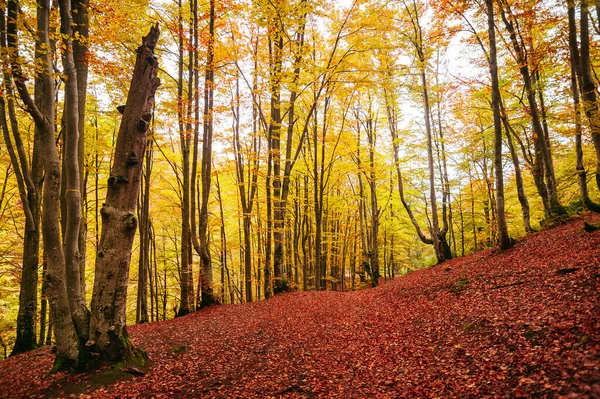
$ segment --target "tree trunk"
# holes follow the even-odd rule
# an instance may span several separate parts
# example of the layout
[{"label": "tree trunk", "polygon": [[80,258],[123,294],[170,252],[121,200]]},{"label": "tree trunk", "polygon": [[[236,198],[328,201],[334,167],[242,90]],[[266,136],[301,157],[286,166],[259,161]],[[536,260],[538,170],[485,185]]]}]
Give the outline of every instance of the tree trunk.
[{"label": "tree trunk", "polygon": [[158,70],[158,62],[153,53],[159,36],[158,24],[150,30],[137,51],[137,57],[130,88],[117,139],[111,175],[108,181],[107,196],[102,208],[102,232],[96,261],[94,287],[91,305],[90,340],[86,344],[108,361],[133,360],[146,364],[146,355],[134,347],[128,337],[126,329],[126,302],[130,260],[133,241],[138,222],[135,214],[135,210],[140,184],[140,178],[146,147],[149,126],[151,121],[155,93],[161,81],[156,77]]},{"label": "tree trunk", "polygon": [[513,17],[512,12],[507,4],[501,3],[500,11],[503,22],[509,34],[510,38],[524,83],[527,100],[529,106],[528,110],[532,119],[533,139],[535,154],[532,170],[538,191],[543,200],[546,217],[552,219],[562,217],[567,213],[558,200],[558,196],[550,153],[541,122],[539,108],[536,99],[534,87],[535,87],[535,75],[530,73],[529,62],[523,43],[519,41],[518,33],[515,27],[514,19],[510,21],[509,16]]},{"label": "tree trunk", "polygon": [[[190,135],[191,103],[187,107],[187,115],[188,123],[186,124],[184,120],[184,96],[183,91],[184,79],[183,75],[184,63],[183,11],[181,0],[178,0],[178,26],[179,30],[178,45],[179,58],[178,63],[178,123],[182,156],[182,170],[181,235],[180,290],[180,301],[176,317],[188,314],[193,303],[189,300],[193,297],[192,291],[193,287],[191,267],[192,263],[190,257],[191,234],[190,217],[190,199],[191,195],[190,178]],[[192,95],[189,91],[193,80],[192,66],[193,64],[193,50],[189,49],[189,56],[190,60],[188,63],[188,104]]]},{"label": "tree trunk", "polygon": [[[42,230],[45,251],[48,261],[48,268],[46,277],[48,293],[51,305],[53,323],[56,333],[57,356],[55,362],[55,369],[79,365],[79,343],[71,315],[65,278],[66,272],[66,264],[60,234],[59,220],[60,210],[60,187],[61,176],[60,163],[54,137],[54,90],[53,67],[49,51],[36,52],[41,66],[41,72],[39,76],[39,89],[36,93],[41,107],[37,106],[32,99],[25,84],[26,79],[23,75],[18,59],[18,1],[12,0],[7,4],[8,17],[7,30],[8,46],[11,50],[11,63],[17,89],[26,109],[34,120],[39,136],[41,150],[44,154],[44,168],[45,172],[43,197]],[[49,5],[43,1],[38,1],[37,36],[37,48],[50,49],[49,30]]]},{"label": "tree trunk", "polygon": [[199,215],[200,245],[200,258],[201,262],[200,279],[201,294],[200,308],[209,306],[219,302],[213,292],[212,263],[209,249],[208,230],[208,205],[211,186],[212,157],[213,115],[214,69],[215,20],[215,0],[210,0],[209,32],[208,51],[205,75],[204,104],[204,116],[201,171],[202,189],[201,205]]},{"label": "tree trunk", "polygon": [[87,341],[89,334],[89,311],[86,306],[85,290],[82,286],[81,267],[82,262],[81,255],[79,251],[80,227],[82,216],[82,199],[78,149],[79,145],[79,92],[72,45],[73,29],[72,31],[73,21],[71,14],[71,0],[60,0],[61,32],[65,49],[62,58],[64,73],[67,78],[65,83],[64,104],[65,111],[63,117],[65,126],[64,133],[64,145],[65,173],[64,178],[66,209],[66,217],[63,241],[65,255],[69,304],[79,339],[83,342]]},{"label": "tree trunk", "polygon": [[[578,176],[580,192],[580,199],[585,207],[594,212],[600,212],[600,205],[593,202],[589,197],[587,183],[587,174],[583,162],[582,135],[581,111],[578,79],[578,75],[583,82],[583,76],[582,69],[589,66],[583,65],[579,56],[579,52],[577,46],[577,31],[575,17],[575,4],[574,0],[568,0],[569,38],[570,59],[571,73],[571,91],[575,116],[576,162],[576,169]],[[594,127],[590,119],[590,125],[593,133]],[[589,64],[589,48],[588,49],[587,61]],[[582,47],[585,44],[582,37]],[[595,98],[595,87],[593,95]],[[586,43],[589,45],[589,39]]]},{"label": "tree trunk", "polygon": [[[40,230],[40,214],[39,193],[41,192],[42,170],[39,135],[35,134],[31,164],[29,164],[19,129],[15,108],[12,78],[6,68],[3,73],[6,104],[4,95],[0,100],[0,122],[6,145],[17,182],[18,188],[26,219],[24,232],[23,259],[15,342],[11,354],[15,354],[36,348],[36,343],[37,282],[38,278]],[[0,15],[0,45],[3,50],[7,51],[5,15],[3,11]],[[41,54],[41,44],[36,42],[36,58]],[[11,143],[10,132],[11,130],[15,142],[16,152]],[[37,92],[39,88],[39,79],[36,79],[36,99],[40,96]],[[10,122],[10,129],[6,117],[7,106]],[[7,59],[3,62],[7,64],[11,61]]]},{"label": "tree trunk", "polygon": [[79,136],[78,141],[78,162],[80,173],[80,181],[81,203],[82,210],[80,224],[78,243],[80,258],[80,290],[85,299],[86,285],[85,277],[86,265],[87,223],[86,213],[84,207],[86,200],[86,178],[83,172],[85,165],[85,126],[86,102],[88,79],[88,56],[89,16],[88,12],[89,0],[72,0],[71,8],[72,6],[73,29],[75,33],[75,38],[72,43],[73,47],[73,59],[77,77],[78,125]]},{"label": "tree trunk", "polygon": [[501,110],[501,119],[504,126],[505,133],[511,158],[515,172],[515,178],[517,189],[517,194],[519,202],[521,206],[523,224],[526,232],[529,233],[533,231],[530,220],[530,208],[523,181],[522,172],[517,152],[514,145],[512,137],[513,133],[506,114],[502,101],[500,102]]},{"label": "tree trunk", "polygon": [[148,286],[152,290],[151,257],[151,232],[149,208],[150,208],[150,182],[152,170],[152,140],[148,143],[144,169],[145,169],[141,175],[142,180],[141,184],[143,189],[140,192],[140,205],[138,211],[138,215],[140,227],[139,240],[138,279],[136,307],[136,323],[144,323],[149,321],[148,312]]},{"label": "tree trunk", "polygon": [[379,267],[379,241],[378,237],[379,231],[379,210],[377,196],[374,157],[374,152],[376,144],[375,129],[370,109],[369,112],[369,116],[366,125],[366,131],[368,140],[369,158],[369,170],[368,183],[370,191],[371,209],[371,227],[370,231],[371,239],[371,244],[369,249],[371,284],[373,288],[379,285],[380,272]]},{"label": "tree trunk", "polygon": [[499,243],[501,249],[506,250],[511,246],[511,242],[508,233],[505,215],[504,196],[504,186],[502,156],[502,130],[500,108],[500,103],[501,99],[500,94],[498,76],[498,69],[496,53],[496,46],[494,16],[493,0],[486,0],[488,19],[488,30],[490,46],[490,56],[489,63],[492,85],[492,104],[494,128],[494,137],[495,141],[494,152],[495,178],[496,192],[496,214]]},{"label": "tree trunk", "polygon": [[588,0],[582,0],[581,4],[580,27],[580,36],[581,56],[579,61],[578,74],[580,78],[581,94],[584,110],[588,120],[596,156],[596,184],[600,190],[600,114],[596,92],[597,88],[592,72],[590,56],[590,45],[588,21],[589,19]]}]

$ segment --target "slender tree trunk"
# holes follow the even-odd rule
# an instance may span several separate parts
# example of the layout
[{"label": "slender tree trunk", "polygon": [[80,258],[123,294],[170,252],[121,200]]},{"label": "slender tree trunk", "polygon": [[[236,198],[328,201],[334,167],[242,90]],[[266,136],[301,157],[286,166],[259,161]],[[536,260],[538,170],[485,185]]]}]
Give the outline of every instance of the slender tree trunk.
[{"label": "slender tree trunk", "polygon": [[[6,145],[17,182],[18,188],[26,219],[24,232],[23,253],[23,259],[15,342],[11,354],[15,354],[36,348],[37,282],[38,278],[40,231],[40,220],[39,193],[41,192],[42,168],[40,153],[39,134],[35,134],[31,164],[28,160],[20,133],[15,108],[12,78],[6,68],[3,73],[5,96],[0,97],[0,122]],[[6,27],[4,11],[0,15],[0,45],[5,54],[8,54],[6,35]],[[40,80],[36,78],[35,91],[35,98],[40,100]],[[41,52],[42,45],[36,42],[36,58]],[[16,152],[11,142],[10,131],[12,131]],[[8,109],[10,124],[10,130],[6,116],[6,109]],[[11,61],[3,57],[3,64],[8,65]]]},{"label": "slender tree trunk", "polygon": [[[283,28],[278,14],[271,17],[271,25],[269,41],[270,64],[269,69],[269,82],[271,98],[270,103],[269,143],[269,156],[271,160],[271,165],[272,205],[273,218],[272,225],[272,232],[274,249],[273,256],[273,280],[272,285],[273,295],[283,291],[287,288],[282,272],[283,262],[283,244],[284,236],[283,231],[284,227],[283,220],[284,212],[282,208],[281,195],[281,125],[282,121],[281,112],[281,92],[283,37]],[[278,13],[277,6],[273,12]]]},{"label": "slender tree trunk", "polygon": [[535,155],[532,170],[538,191],[543,200],[546,216],[551,219],[564,216],[566,212],[558,200],[558,196],[550,153],[541,122],[539,109],[535,94],[535,75],[530,73],[529,60],[523,43],[519,40],[517,31],[513,20],[509,18],[513,16],[512,12],[509,7],[505,2],[500,2],[500,8],[501,16],[513,46],[519,67],[524,83],[526,95],[532,120],[533,136]]},{"label": "slender tree trunk", "polygon": [[[187,100],[184,104],[184,55],[183,8],[181,0],[178,0],[178,17],[179,33],[178,44],[179,48],[178,71],[178,121],[182,159],[182,187],[181,210],[182,214],[181,221],[181,255],[180,266],[181,270],[180,279],[180,301],[177,316],[184,316],[192,311],[193,303],[193,283],[191,246],[192,242],[190,220],[190,204],[193,193],[190,180],[190,155],[192,122],[191,117],[193,102],[193,68],[195,49],[188,49],[188,75]],[[192,21],[190,21],[190,41],[193,34]],[[189,6],[193,8],[193,2],[190,2]]]},{"label": "slender tree trunk", "polygon": [[369,251],[370,264],[371,284],[373,288],[379,285],[380,272],[379,267],[379,211],[376,186],[376,180],[374,158],[374,154],[376,143],[376,135],[374,123],[369,109],[369,116],[366,125],[366,131],[368,140],[369,162],[369,169],[368,184],[370,192],[371,227],[370,232],[371,237]]},{"label": "slender tree trunk", "polygon": [[515,172],[515,180],[517,188],[517,194],[519,202],[521,206],[523,224],[527,233],[533,232],[530,220],[530,208],[528,199],[525,190],[520,163],[517,152],[515,148],[512,136],[512,129],[509,123],[502,101],[500,102],[501,110],[501,119],[504,126],[505,133],[511,158]]},{"label": "slender tree trunk", "polygon": [[87,341],[89,334],[89,311],[86,306],[85,288],[82,284],[82,261],[79,247],[82,213],[81,172],[79,168],[79,157],[78,153],[80,140],[79,135],[79,93],[76,68],[73,53],[73,23],[70,0],[60,0],[61,32],[65,49],[62,59],[64,72],[66,76],[64,102],[65,111],[63,116],[65,125],[64,133],[65,183],[66,219],[64,237],[63,236],[67,276],[67,286],[69,298],[69,304],[79,339],[83,342]]},{"label": "slender tree trunk", "polygon": [[323,202],[323,191],[320,186],[320,172],[319,168],[318,133],[318,126],[317,111],[314,114],[312,137],[313,151],[313,180],[314,184],[313,191],[313,196],[315,220],[315,244],[314,265],[315,273],[314,286],[316,291],[327,288],[322,286],[324,277],[322,271],[322,222],[323,212],[322,208]]},{"label": "slender tree trunk", "polygon": [[[581,95],[583,102],[583,107],[588,120],[596,156],[596,184],[600,190],[600,114],[596,90],[597,90],[596,83],[592,74],[590,50],[589,27],[589,0],[581,0],[580,30],[580,36],[581,56],[579,60],[578,74],[580,79]],[[569,4],[573,0],[568,0]]]},{"label": "slender tree trunk", "polygon": [[[600,205],[593,202],[589,197],[587,183],[587,174],[583,162],[582,133],[581,108],[580,103],[579,87],[584,85],[578,84],[578,76],[580,76],[580,81],[584,81],[583,76],[582,69],[590,66],[582,64],[577,45],[577,31],[575,17],[575,4],[574,0],[568,0],[569,38],[570,59],[571,73],[571,91],[575,116],[576,162],[576,169],[578,177],[580,192],[580,198],[584,206],[588,209],[594,212],[600,212]],[[589,46],[589,41],[584,41],[582,36],[582,46],[587,43]],[[589,63],[589,48],[586,61]],[[593,95],[595,97],[595,88]],[[589,125],[593,128],[592,123]]]},{"label": "slender tree trunk", "polygon": [[218,303],[218,299],[214,296],[212,285],[212,263],[209,249],[208,230],[208,207],[211,185],[212,157],[213,115],[214,71],[215,18],[215,0],[210,0],[209,32],[208,51],[205,75],[204,104],[204,117],[202,151],[201,178],[202,182],[202,195],[199,216],[200,244],[200,254],[201,266],[200,275],[201,297],[200,308],[209,306],[213,304]]},{"label": "slender tree trunk", "polygon": [[84,206],[86,202],[86,174],[81,173],[85,167],[85,128],[86,102],[88,79],[88,46],[87,42],[89,37],[89,16],[88,12],[89,0],[72,0],[72,9],[73,27],[75,38],[73,41],[73,59],[77,75],[78,127],[79,134],[78,143],[78,162],[80,173],[80,186],[82,209],[78,245],[80,256],[80,290],[83,294],[85,299],[86,285],[85,277],[86,265],[87,223],[87,217]]},{"label": "slender tree trunk", "polygon": [[471,169],[469,165],[469,183],[471,195],[470,197],[471,219],[472,224],[473,242],[474,244],[473,251],[477,251],[478,247],[477,230],[478,230],[475,218],[475,197],[473,181]]},{"label": "slender tree trunk", "polygon": [[[54,137],[54,89],[53,68],[49,51],[37,52],[36,56],[40,60],[39,91],[37,91],[40,107],[36,106],[27,89],[18,58],[18,1],[12,0],[7,3],[8,18],[7,29],[8,46],[11,50],[11,63],[17,89],[26,109],[34,119],[39,136],[41,150],[44,154],[44,167],[45,173],[44,184],[42,222],[42,232],[44,240],[44,250],[48,260],[48,267],[46,277],[49,298],[51,305],[53,322],[56,332],[57,355],[54,368],[77,366],[79,362],[79,343],[71,315],[65,278],[66,274],[66,266],[59,225],[60,205],[61,168]],[[37,48],[50,49],[49,30],[49,4],[40,0],[37,5]]]},{"label": "slender tree trunk", "polygon": [[46,329],[49,323],[48,310],[48,302],[46,292],[45,276],[47,269],[47,264],[44,259],[42,267],[42,281],[41,298],[40,321],[40,326],[39,335],[38,346],[43,346],[45,343],[45,339]]},{"label": "slender tree trunk", "polygon": [[511,246],[511,241],[509,237],[508,232],[505,215],[504,196],[504,184],[502,158],[502,131],[500,107],[501,98],[499,89],[497,60],[496,53],[496,46],[494,16],[493,0],[486,0],[488,19],[488,30],[490,46],[490,59],[489,63],[492,85],[492,104],[494,127],[494,137],[495,141],[494,152],[495,178],[496,194],[496,215],[500,249],[505,250]]},{"label": "slender tree trunk", "polygon": [[138,217],[140,222],[139,247],[138,278],[136,316],[136,323],[144,323],[149,321],[148,312],[148,281],[151,276],[150,271],[151,259],[151,234],[149,208],[150,210],[150,183],[152,168],[152,142],[150,139],[147,146],[147,152],[145,160],[144,170],[142,174],[142,189],[140,193],[140,204],[138,212]]}]

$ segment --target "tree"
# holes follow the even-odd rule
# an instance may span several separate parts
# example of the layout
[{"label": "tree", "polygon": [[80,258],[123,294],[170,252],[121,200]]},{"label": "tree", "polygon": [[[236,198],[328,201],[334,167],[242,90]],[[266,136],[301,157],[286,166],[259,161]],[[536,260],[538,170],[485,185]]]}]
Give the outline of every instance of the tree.
[{"label": "tree", "polygon": [[[19,300],[19,310],[16,329],[16,339],[11,354],[16,354],[32,349],[36,347],[36,320],[40,233],[40,197],[42,186],[42,160],[40,156],[40,150],[39,135],[35,135],[33,146],[31,161],[28,160],[18,124],[15,108],[13,82],[10,74],[6,68],[3,73],[3,91],[4,95],[0,96],[0,123],[13,170],[14,170],[18,188],[26,219],[23,243],[23,258]],[[6,35],[6,26],[4,9],[0,15],[0,44],[4,58],[8,54]],[[36,90],[35,97],[38,101],[40,107],[38,91],[40,89],[39,78],[36,76]],[[36,57],[40,56],[44,49],[37,43],[36,48]],[[5,58],[3,62],[7,66],[11,61]]]},{"label": "tree", "polygon": [[500,248],[504,250],[508,249],[511,245],[505,218],[504,181],[502,159],[502,130],[500,108],[500,103],[501,99],[500,94],[498,78],[498,70],[496,52],[496,46],[494,16],[493,0],[486,0],[488,19],[488,29],[490,48],[489,62],[492,87],[492,105],[494,128],[494,162],[495,170],[496,204],[497,226],[498,231]]},{"label": "tree", "polygon": [[116,361],[133,356],[139,356],[141,352],[134,347],[128,337],[126,327],[126,300],[131,250],[138,222],[135,212],[140,185],[142,169],[154,101],[154,95],[161,81],[156,76],[158,69],[158,62],[154,54],[159,35],[158,24],[150,29],[149,34],[143,38],[142,44],[137,50],[136,63],[116,143],[113,165],[111,169],[111,176],[108,181],[107,196],[102,208],[102,230],[95,268],[94,288],[91,303],[90,338],[86,345],[90,346],[108,361]]},{"label": "tree", "polygon": [[[51,306],[53,324],[56,336],[57,356],[55,363],[57,368],[79,364],[80,344],[70,311],[66,280],[66,264],[59,227],[61,174],[60,163],[54,137],[54,89],[53,68],[50,52],[46,50],[38,56],[40,60],[40,84],[42,88],[37,92],[40,106],[39,108],[30,96],[21,67],[18,61],[18,1],[12,0],[7,3],[8,18],[7,27],[8,46],[11,50],[11,63],[15,83],[20,97],[35,123],[40,137],[41,150],[44,154],[44,169],[45,173],[43,195],[42,230],[44,242],[44,250],[48,260],[48,266],[46,276],[47,290]],[[50,3],[44,1],[37,1],[38,41],[40,48],[50,49],[49,30]],[[64,12],[61,15],[61,23],[69,23]],[[63,12],[67,6],[70,11],[70,4],[62,2],[61,9]]]},{"label": "tree", "polygon": [[201,262],[200,279],[201,296],[200,307],[206,307],[218,302],[213,290],[212,283],[212,262],[209,249],[208,232],[208,205],[211,187],[212,157],[213,125],[214,68],[215,20],[215,4],[214,0],[210,0],[208,49],[205,76],[203,126],[202,154],[201,173],[201,200],[199,216],[200,246],[200,258]]},{"label": "tree", "polygon": [[423,36],[423,28],[421,24],[421,5],[414,1],[409,4],[403,1],[406,18],[406,25],[401,33],[408,41],[410,45],[414,50],[419,77],[426,136],[427,160],[427,165],[429,185],[430,221],[430,238],[424,234],[405,196],[404,189],[404,183],[399,163],[399,151],[397,126],[398,118],[398,111],[396,107],[396,96],[390,83],[396,77],[392,71],[392,64],[389,60],[384,62],[383,69],[384,82],[383,91],[386,111],[394,149],[394,160],[396,170],[398,186],[401,201],[422,243],[433,245],[438,264],[452,258],[452,254],[446,237],[449,227],[445,203],[448,193],[448,185],[446,179],[442,175],[442,183],[444,187],[444,204],[442,213],[443,219],[441,228],[437,201],[434,150],[434,133],[431,120],[432,116],[427,75],[428,51],[425,45],[426,41]]},{"label": "tree", "polygon": [[[581,32],[582,37],[581,44],[582,49],[581,53],[586,56],[580,56],[577,44],[577,28],[575,18],[575,0],[568,0],[569,40],[569,54],[571,77],[571,90],[573,102],[576,146],[576,167],[580,190],[580,198],[585,207],[594,212],[600,212],[600,206],[592,201],[589,196],[587,184],[587,174],[583,164],[582,131],[580,96],[580,86],[583,91],[591,88],[593,91],[587,94],[587,101],[586,114],[588,118],[593,137],[598,136],[599,132],[597,108],[594,115],[594,104],[596,104],[596,95],[594,82],[590,75],[589,39],[583,36],[588,36],[587,25],[587,17],[583,15],[587,10],[582,9],[581,24],[582,29]],[[598,183],[598,170],[596,173],[596,180]],[[596,147],[597,140],[593,140]]]},{"label": "tree", "polygon": [[539,194],[543,201],[546,218],[559,218],[567,214],[564,208],[559,202],[554,167],[549,146],[549,142],[544,131],[540,111],[536,97],[537,75],[531,72],[530,59],[519,30],[516,18],[508,2],[501,0],[499,3],[500,13],[506,29],[509,34],[510,40],[523,82],[528,104],[528,111],[531,116],[531,122],[533,131],[534,157],[532,168],[533,177]]},{"label": "tree", "polygon": [[[195,81],[194,66],[195,59],[197,59],[196,50],[188,45],[188,74],[187,97],[184,97],[184,44],[183,21],[183,7],[182,2],[178,0],[178,48],[179,52],[178,65],[177,94],[177,110],[180,141],[180,148],[182,156],[181,201],[181,248],[180,255],[181,259],[180,272],[180,301],[177,316],[187,315],[193,309],[194,301],[192,264],[193,264],[192,246],[195,232],[191,225],[194,221],[192,205],[195,195],[195,187],[191,184],[195,176],[190,176],[190,149],[192,137],[192,123],[196,128],[198,121],[192,121],[192,108],[196,105],[194,101],[194,85]],[[190,2],[190,20],[190,36],[189,41],[197,34],[194,28],[195,18],[193,17],[197,11],[197,2]],[[194,151],[194,164],[196,161],[196,151]]]},{"label": "tree", "polygon": [[588,0],[581,0],[580,21],[580,54],[577,54],[578,50],[576,40],[572,43],[571,35],[577,32],[570,32],[575,29],[574,24],[574,1],[568,0],[569,16],[569,39],[572,62],[578,78],[581,95],[583,102],[583,108],[588,121],[596,156],[596,182],[599,189],[600,187],[600,113],[597,95],[597,86],[593,74],[591,63],[589,29],[589,9]]}]

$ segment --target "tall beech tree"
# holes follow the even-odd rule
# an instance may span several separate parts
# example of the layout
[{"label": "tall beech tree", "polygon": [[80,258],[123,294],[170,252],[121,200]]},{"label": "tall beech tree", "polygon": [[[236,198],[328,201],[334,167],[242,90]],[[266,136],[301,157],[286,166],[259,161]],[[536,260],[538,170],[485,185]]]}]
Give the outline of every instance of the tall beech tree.
[{"label": "tall beech tree", "polygon": [[[40,97],[39,108],[30,95],[18,56],[18,23],[19,5],[18,1],[12,0],[7,3],[8,18],[7,27],[8,46],[11,50],[11,63],[13,76],[20,97],[34,121],[40,137],[41,150],[44,154],[44,169],[45,173],[43,195],[42,229],[45,253],[48,261],[48,265],[45,279],[52,312],[52,320],[55,331],[57,351],[56,367],[77,365],[79,361],[81,341],[78,337],[71,311],[69,294],[74,294],[67,291],[67,265],[61,237],[59,220],[60,206],[61,166],[55,141],[54,106],[54,89],[53,66],[51,58],[49,32],[50,4],[43,0],[37,2],[37,39],[40,48],[46,49],[42,53],[38,53],[40,68],[40,85],[44,88],[36,92]],[[61,29],[67,30],[71,27],[70,1],[62,1],[60,5],[61,17]],[[69,77],[76,78],[67,58],[65,67]],[[73,194],[79,204],[79,180]],[[69,49],[71,37],[64,36],[65,43]],[[65,248],[73,249],[73,243],[67,241]],[[71,139],[77,144],[77,129]],[[66,156],[73,156],[76,163],[77,157],[76,152]],[[77,103],[72,103],[77,116]],[[76,212],[68,212],[67,219]],[[77,253],[71,253],[71,262]],[[79,232],[79,225],[76,221],[75,227]],[[76,82],[72,80],[70,89]],[[65,224],[69,225],[70,219]]]},{"label": "tall beech tree", "polygon": [[126,302],[131,250],[138,222],[135,212],[140,186],[143,163],[156,90],[160,84],[160,80],[156,77],[159,65],[154,53],[159,37],[158,25],[151,27],[149,34],[143,38],[142,44],[136,51],[137,56],[130,87],[116,143],[111,175],[108,181],[107,195],[101,211],[102,219],[102,231],[96,260],[94,286],[91,304],[90,337],[86,344],[108,361],[117,361],[130,357],[136,357],[144,363],[145,354],[134,347],[128,337],[126,327]]},{"label": "tall beech tree", "polygon": [[501,17],[510,40],[510,44],[522,78],[528,107],[527,111],[530,115],[533,133],[534,155],[532,167],[532,173],[537,190],[543,202],[546,217],[551,219],[564,216],[566,212],[564,208],[559,202],[554,167],[552,160],[549,140],[547,140],[542,123],[542,118],[536,95],[537,81],[537,75],[532,72],[531,60],[519,28],[518,22],[509,3],[505,0],[500,0],[498,3]]},{"label": "tall beech tree", "polygon": [[502,157],[502,129],[500,109],[500,101],[501,101],[498,77],[498,69],[496,51],[496,44],[494,14],[493,0],[486,0],[486,5],[488,20],[488,31],[490,48],[489,63],[491,79],[492,93],[492,102],[494,137],[494,161],[495,177],[496,199],[496,215],[499,242],[501,249],[506,250],[512,245],[509,238],[505,215],[504,184]]},{"label": "tall beech tree", "polygon": [[205,77],[204,100],[202,154],[201,171],[201,199],[199,215],[200,250],[200,259],[201,263],[200,268],[200,307],[205,307],[218,302],[213,289],[212,266],[211,254],[209,249],[208,228],[208,205],[211,188],[212,156],[213,128],[213,117],[214,77],[215,64],[214,57],[215,35],[215,0],[210,0],[209,21],[209,34],[207,50],[207,58],[205,70]]},{"label": "tall beech tree", "polygon": [[[11,354],[16,354],[32,349],[36,347],[36,321],[40,234],[40,204],[42,184],[42,160],[40,152],[39,134],[35,134],[31,159],[28,159],[18,123],[15,107],[13,80],[6,67],[3,72],[3,86],[4,95],[0,96],[0,121],[5,143],[15,177],[25,216],[25,225],[23,237],[23,258],[19,298],[19,306],[16,330],[16,339]],[[0,14],[0,44],[4,65],[9,65],[11,61],[8,56],[5,13],[3,9]],[[37,107],[41,106],[43,88],[40,83],[40,78],[36,75],[34,94]],[[36,45],[36,57],[42,57],[44,50],[39,42]],[[8,175],[8,168],[7,173],[3,193],[5,192]]]},{"label": "tall beech tree", "polygon": [[[445,226],[441,227],[438,212],[437,196],[435,182],[436,182],[434,160],[434,150],[433,135],[431,119],[431,110],[429,94],[429,87],[427,75],[427,66],[428,60],[425,40],[423,36],[423,28],[421,24],[422,14],[421,5],[415,0],[409,2],[403,1],[407,22],[407,29],[405,35],[415,52],[415,60],[417,64],[421,87],[422,101],[427,147],[427,152],[429,180],[429,201],[431,210],[430,214],[431,222],[430,224],[431,242],[434,248],[437,260],[440,263],[452,258],[452,255],[447,240],[446,236],[448,228],[448,224],[443,221]],[[399,189],[403,190],[402,179],[399,174]],[[419,234],[421,239],[425,238],[424,234]],[[408,209],[405,204],[406,212],[411,213]],[[430,241],[426,238],[424,242]],[[418,232],[421,229],[416,227]],[[403,200],[403,204],[407,203]]]},{"label": "tall beech tree", "polygon": [[[500,96],[500,115],[505,134],[506,139],[512,162],[515,173],[515,181],[517,188],[517,196],[521,206],[523,225],[527,233],[532,232],[529,201],[525,190],[522,173],[522,169],[517,151],[514,142],[514,137],[518,138],[509,120],[502,96]],[[445,11],[450,11],[459,17],[463,22],[466,28],[473,36],[483,53],[488,64],[490,63],[490,56],[483,39],[465,12],[470,8],[463,2],[459,2],[449,1],[450,9]]]},{"label": "tall beech tree", "polygon": [[[577,27],[575,13],[575,0],[568,0],[569,44],[569,56],[571,76],[571,91],[573,103],[575,131],[576,157],[576,168],[580,190],[580,198],[584,206],[591,211],[600,212],[600,205],[590,200],[587,183],[587,174],[583,162],[582,129],[580,94],[580,90],[592,89],[592,92],[587,94],[587,99],[585,111],[588,118],[597,155],[598,149],[596,136],[600,134],[598,122],[599,117],[597,108],[596,91],[590,72],[589,41],[589,37],[587,16],[582,15],[588,11],[582,8],[580,21],[581,25],[581,56],[577,44]],[[598,169],[595,176],[598,183]]]},{"label": "tall beech tree", "polygon": [[85,342],[88,336],[89,312],[86,307],[85,288],[82,284],[81,255],[79,249],[80,233],[82,214],[81,210],[82,206],[80,159],[78,154],[80,141],[79,122],[80,117],[79,108],[79,91],[77,73],[73,52],[73,24],[71,4],[70,0],[64,0],[60,3],[61,33],[65,50],[62,54],[63,73],[66,77],[64,93],[64,112],[63,116],[64,124],[64,173],[61,182],[65,188],[66,215],[62,215],[65,222],[63,241],[66,266],[66,279],[70,310],[79,339]]},{"label": "tall beech tree", "polygon": [[77,89],[77,107],[78,117],[77,128],[79,133],[77,146],[78,164],[80,179],[80,188],[81,213],[78,246],[79,254],[79,262],[80,292],[85,293],[86,289],[86,281],[85,277],[86,265],[87,221],[87,216],[85,211],[87,184],[86,172],[84,174],[85,164],[85,153],[86,149],[85,142],[85,122],[89,68],[89,0],[72,0],[71,4],[73,25],[72,26],[73,36],[72,45],[73,63],[76,71]]},{"label": "tall beech tree", "polygon": [[[194,100],[194,62],[197,57],[196,50],[188,46],[187,76],[188,80],[187,89],[187,96],[184,97],[184,72],[185,62],[184,58],[185,48],[184,42],[183,3],[178,0],[178,48],[179,52],[178,65],[177,95],[178,109],[178,121],[180,140],[180,149],[182,157],[181,200],[181,247],[180,256],[181,260],[180,271],[180,301],[177,316],[183,316],[193,310],[194,302],[192,263],[193,265],[192,244],[192,230],[191,225],[192,203],[195,191],[190,174],[190,156],[193,125],[197,126],[197,121],[192,121],[192,109],[196,104]],[[190,2],[190,10],[189,41],[195,36],[195,16],[197,12],[197,2]]]},{"label": "tall beech tree", "polygon": [[[600,190],[600,108],[598,103],[597,86],[591,64],[589,24],[589,0],[581,0],[580,21],[580,55],[577,57],[577,49],[576,40],[573,44],[570,38],[570,49],[571,57],[579,58],[573,60],[579,81],[581,96],[583,103],[583,109],[588,120],[588,124],[595,150],[596,160],[596,169],[595,176],[597,185]],[[569,31],[571,36],[571,17],[570,13],[574,13],[574,5],[572,0],[567,1],[569,10]]]}]

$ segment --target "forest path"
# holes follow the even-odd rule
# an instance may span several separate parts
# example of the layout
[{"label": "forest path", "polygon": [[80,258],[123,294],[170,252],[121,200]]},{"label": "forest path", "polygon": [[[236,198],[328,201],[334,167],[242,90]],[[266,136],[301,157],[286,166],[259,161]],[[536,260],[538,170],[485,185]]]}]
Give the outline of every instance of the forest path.
[{"label": "forest path", "polygon": [[[600,231],[585,233],[581,218],[531,235],[501,255],[487,250],[406,275],[378,288],[346,293],[332,292],[302,292],[290,293],[257,303],[214,307],[173,320],[130,327],[130,334],[135,342],[146,349],[153,362],[147,374],[99,388],[98,374],[48,376],[53,357],[46,348],[0,362],[0,397],[60,396],[85,397],[157,397],[267,398],[276,397],[403,398],[559,397],[600,398]],[[589,222],[599,222],[600,217],[592,215],[583,219]]]}]

